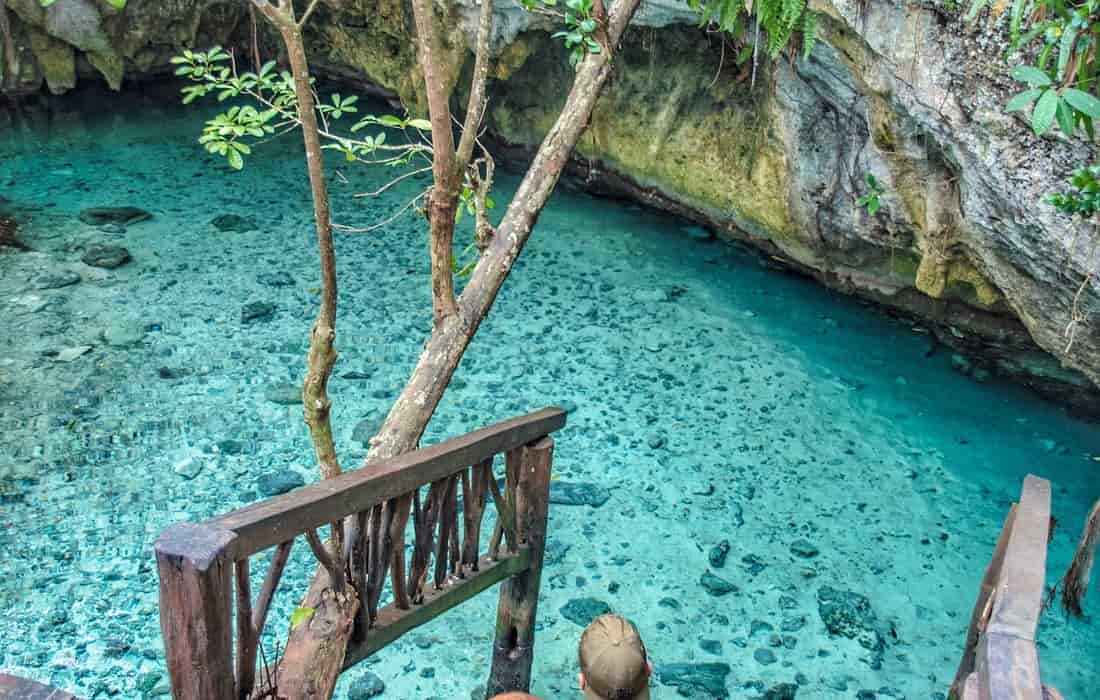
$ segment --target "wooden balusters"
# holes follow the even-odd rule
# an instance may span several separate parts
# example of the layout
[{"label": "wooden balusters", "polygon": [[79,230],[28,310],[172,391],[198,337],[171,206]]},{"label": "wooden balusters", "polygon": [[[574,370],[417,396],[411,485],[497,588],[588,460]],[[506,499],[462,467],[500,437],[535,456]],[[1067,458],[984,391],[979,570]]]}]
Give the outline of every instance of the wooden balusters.
[{"label": "wooden balusters", "polygon": [[423,600],[424,586],[426,582],[428,569],[434,546],[434,535],[447,487],[447,479],[440,479],[430,485],[425,503],[414,523],[415,540],[413,558],[410,566],[407,585],[414,603],[418,604]]},{"label": "wooden balusters", "polygon": [[457,475],[447,478],[445,492],[439,518],[439,535],[436,543],[434,583],[436,588],[442,587],[447,577],[447,570],[450,559],[449,551],[452,543],[452,531],[456,526],[457,504],[456,487]]},{"label": "wooden balusters", "polygon": [[404,549],[406,528],[410,515],[410,510],[412,503],[412,493],[399,497],[396,507],[397,511],[392,525],[391,536],[393,543],[393,555],[391,561],[391,582],[395,604],[399,609],[406,610],[411,606],[406,585],[405,556]]},{"label": "wooden balusters", "polygon": [[489,483],[494,481],[492,470],[493,458],[489,459],[471,467],[468,480],[466,473],[462,472],[464,531],[461,561],[461,568],[470,567],[471,571],[478,571],[478,565],[482,522],[490,490]]},{"label": "wooden balusters", "polygon": [[350,548],[349,565],[352,582],[360,596],[360,605],[357,610],[352,637],[352,642],[360,642],[365,638],[371,622],[371,616],[367,602],[368,556],[369,547],[368,542],[369,532],[368,524],[369,512],[361,511],[355,515],[355,523],[348,535],[350,542]]},{"label": "wooden balusters", "polygon": [[239,700],[247,700],[255,684],[256,651],[258,640],[252,621],[252,609],[249,573],[249,559],[245,557],[235,562],[236,596],[237,651],[236,660],[237,696]]}]

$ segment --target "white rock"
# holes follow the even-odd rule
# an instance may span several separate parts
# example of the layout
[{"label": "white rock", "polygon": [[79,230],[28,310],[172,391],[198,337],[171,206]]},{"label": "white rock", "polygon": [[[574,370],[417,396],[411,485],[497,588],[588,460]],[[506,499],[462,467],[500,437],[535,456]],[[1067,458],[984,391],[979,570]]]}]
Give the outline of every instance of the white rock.
[{"label": "white rock", "polygon": [[56,359],[60,362],[70,362],[85,354],[93,348],[89,345],[81,345],[62,349],[58,354]]}]

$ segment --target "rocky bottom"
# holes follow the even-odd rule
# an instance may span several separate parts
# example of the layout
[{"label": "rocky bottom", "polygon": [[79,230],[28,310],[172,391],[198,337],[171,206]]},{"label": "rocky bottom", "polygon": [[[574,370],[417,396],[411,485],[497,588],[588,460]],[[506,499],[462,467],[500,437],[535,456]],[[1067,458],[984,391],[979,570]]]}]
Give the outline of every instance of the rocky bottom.
[{"label": "rocky bottom", "polygon": [[[1028,471],[1052,479],[1058,522],[1051,545],[1049,582],[1063,572],[1096,489],[1100,440],[1093,429],[1017,388],[969,373],[927,334],[804,280],[777,274],[751,254],[671,217],[570,192],[559,191],[470,351],[425,439],[428,443],[549,404],[569,409],[569,425],[557,435],[550,543],[539,611],[534,690],[546,698],[575,697],[576,642],[587,619],[609,609],[635,619],[655,663],[656,697],[943,699],[957,664],[977,587],[1008,508]],[[84,92],[22,113],[0,142],[1,214],[19,221],[19,237],[32,251],[0,250],[0,670],[48,682],[87,698],[167,695],[151,543],[172,522],[201,519],[316,479],[297,394],[318,287],[304,171],[294,137],[259,148],[242,173],[232,173],[195,143],[202,114],[154,96]],[[370,437],[407,376],[431,322],[426,231],[410,214],[378,232],[340,235],[340,358],[331,387],[337,440],[345,466],[358,465]],[[485,681],[491,649],[496,596],[489,592],[386,649],[342,678],[338,698],[469,698]],[[1052,609],[1039,629],[1044,679],[1076,699],[1100,695],[1100,630],[1093,619],[1068,621]],[[351,199],[390,175],[333,162],[332,193],[338,223],[362,227],[386,217],[427,183],[410,179],[378,200]],[[307,547],[297,547],[273,609],[265,653],[270,661],[313,565]],[[503,174],[496,199],[505,202],[517,181]]]}]

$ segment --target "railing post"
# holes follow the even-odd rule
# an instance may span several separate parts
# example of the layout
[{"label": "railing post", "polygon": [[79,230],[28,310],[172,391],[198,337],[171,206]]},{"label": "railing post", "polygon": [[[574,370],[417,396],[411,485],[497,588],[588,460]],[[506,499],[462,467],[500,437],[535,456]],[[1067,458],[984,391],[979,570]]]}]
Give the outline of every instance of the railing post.
[{"label": "railing post", "polygon": [[516,482],[514,510],[518,545],[529,549],[530,565],[526,570],[503,582],[501,587],[491,673],[487,687],[487,698],[502,692],[514,690],[528,691],[530,687],[537,607],[546,539],[553,440],[548,436],[506,453],[506,467]]},{"label": "railing post", "polygon": [[232,584],[233,561],[228,551],[236,538],[233,532],[183,522],[170,527],[162,533],[155,545],[160,583],[160,620],[172,693],[174,700],[234,700]]}]

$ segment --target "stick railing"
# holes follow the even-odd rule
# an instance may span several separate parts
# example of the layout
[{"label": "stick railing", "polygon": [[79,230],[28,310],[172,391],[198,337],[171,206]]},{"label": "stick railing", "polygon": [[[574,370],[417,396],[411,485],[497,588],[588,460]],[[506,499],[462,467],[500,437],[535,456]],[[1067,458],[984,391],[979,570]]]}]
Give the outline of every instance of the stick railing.
[{"label": "stick railing", "polygon": [[951,697],[957,700],[1041,700],[1060,697],[1054,689],[1042,686],[1036,640],[1036,631],[1043,606],[1047,551],[1050,530],[1051,488],[1047,480],[1029,474],[1024,481],[1019,502],[1012,505],[1008,513],[992,558],[983,578],[969,627],[964,654],[951,689]]},{"label": "stick railing", "polygon": [[[183,523],[166,528],[155,545],[160,581],[161,625],[173,697],[177,700],[244,700],[272,690],[256,679],[257,656],[270,607],[296,539],[302,537],[327,573],[334,592],[353,587],[360,603],[343,666],[344,671],[410,631],[502,580],[488,693],[529,688],[536,612],[546,534],[553,442],[549,435],[565,426],[565,412],[554,407],[519,417],[256,503],[199,524]],[[254,600],[249,579],[250,557],[273,548],[263,585]],[[482,520],[490,500],[498,515],[485,553],[481,552]],[[502,489],[493,472],[494,456],[504,453],[505,477]],[[411,521],[413,537],[411,555],[406,563],[406,532]],[[331,524],[334,537],[323,543],[317,530]],[[380,608],[385,588],[391,592],[392,603]]]}]

